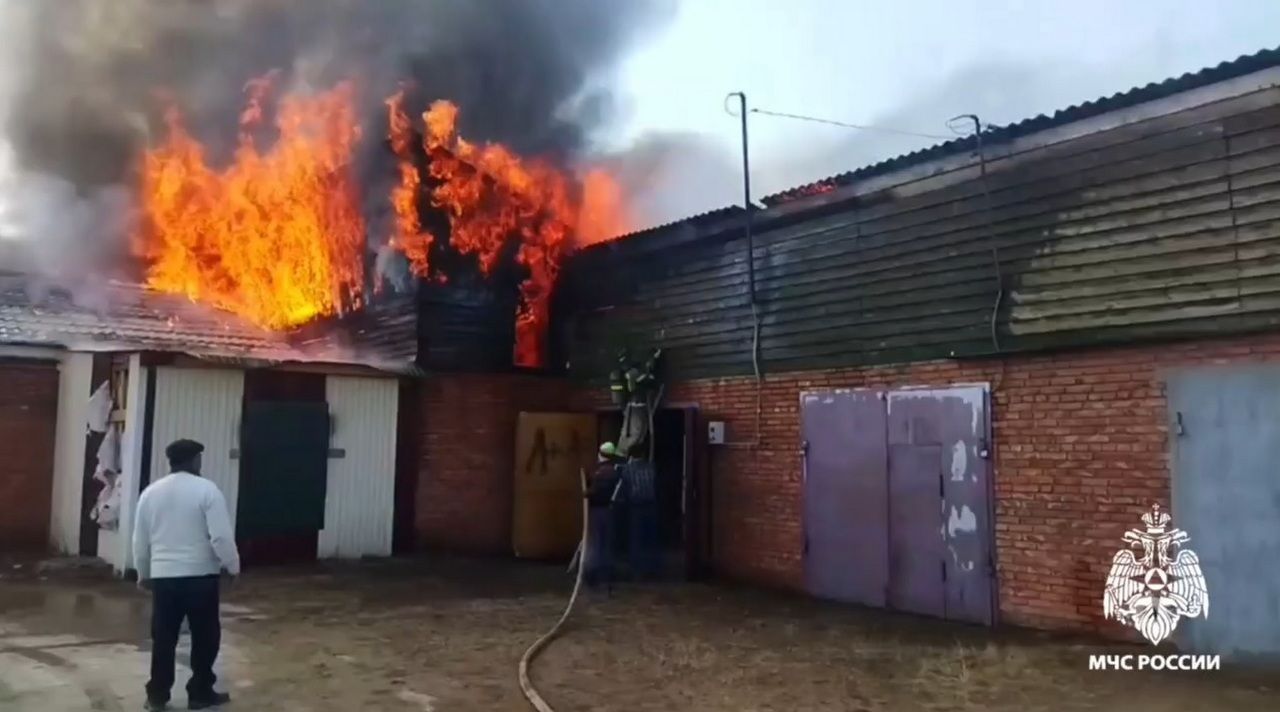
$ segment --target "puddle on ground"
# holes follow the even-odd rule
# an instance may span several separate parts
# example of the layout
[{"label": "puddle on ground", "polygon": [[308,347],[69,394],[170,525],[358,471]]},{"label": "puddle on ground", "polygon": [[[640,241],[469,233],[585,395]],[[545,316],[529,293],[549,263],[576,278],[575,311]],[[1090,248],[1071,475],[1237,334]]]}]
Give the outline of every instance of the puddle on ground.
[{"label": "puddle on ground", "polygon": [[142,595],[118,590],[110,592],[65,590],[37,584],[10,584],[0,588],[0,613],[10,620],[18,620],[27,634],[38,635],[74,634],[95,639],[133,640],[145,635],[149,625],[149,603]]},{"label": "puddle on ground", "polygon": [[[53,583],[6,583],[0,589],[0,709],[21,712],[43,712],[47,710],[93,709],[108,712],[142,708],[142,686],[149,672],[149,597],[116,581],[102,586],[70,588]],[[241,690],[252,686],[252,681],[245,673],[249,668],[234,631],[224,631],[222,648],[215,668],[228,686]],[[177,660],[179,681],[189,676],[190,640],[186,634],[179,641]],[[253,616],[249,608],[234,607],[233,620]]]}]

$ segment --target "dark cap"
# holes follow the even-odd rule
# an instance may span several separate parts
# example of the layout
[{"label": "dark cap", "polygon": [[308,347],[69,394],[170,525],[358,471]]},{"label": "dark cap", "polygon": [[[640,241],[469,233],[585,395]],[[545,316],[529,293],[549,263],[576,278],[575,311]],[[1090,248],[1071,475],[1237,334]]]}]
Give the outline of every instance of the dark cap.
[{"label": "dark cap", "polygon": [[171,465],[184,464],[188,462],[194,457],[204,451],[204,446],[200,443],[196,441],[188,439],[179,439],[169,444],[165,450],[166,457]]}]

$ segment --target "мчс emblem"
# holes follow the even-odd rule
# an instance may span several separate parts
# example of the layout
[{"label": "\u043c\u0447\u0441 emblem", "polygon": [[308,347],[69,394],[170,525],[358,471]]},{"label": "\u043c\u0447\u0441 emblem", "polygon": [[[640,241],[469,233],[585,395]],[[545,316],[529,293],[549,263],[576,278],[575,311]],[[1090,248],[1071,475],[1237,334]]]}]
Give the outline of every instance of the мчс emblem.
[{"label": "\u043c\u0447\u0441 emblem", "polygon": [[[1141,517],[1146,529],[1130,529],[1122,537],[1131,547],[1115,554],[1107,579],[1103,602],[1104,614],[1136,629],[1153,644],[1158,644],[1174,632],[1180,617],[1193,618],[1202,615],[1207,619],[1209,602],[1206,584],[1198,557],[1193,551],[1181,546],[1191,538],[1185,531],[1170,527],[1171,515],[1161,512],[1158,504]],[[1140,558],[1134,554],[1139,547],[1142,553]],[[1170,549],[1177,549],[1175,557]]]}]

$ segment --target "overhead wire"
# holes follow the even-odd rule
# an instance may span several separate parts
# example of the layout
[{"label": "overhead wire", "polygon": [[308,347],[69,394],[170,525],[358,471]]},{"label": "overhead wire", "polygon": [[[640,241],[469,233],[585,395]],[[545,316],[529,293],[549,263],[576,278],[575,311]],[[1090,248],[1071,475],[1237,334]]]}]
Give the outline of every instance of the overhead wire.
[{"label": "overhead wire", "polygon": [[954,136],[926,133],[914,131],[881,126],[857,124],[806,115],[757,108],[750,108],[750,113],[822,124],[857,130],[896,134],[898,135],[939,140],[951,140]]}]

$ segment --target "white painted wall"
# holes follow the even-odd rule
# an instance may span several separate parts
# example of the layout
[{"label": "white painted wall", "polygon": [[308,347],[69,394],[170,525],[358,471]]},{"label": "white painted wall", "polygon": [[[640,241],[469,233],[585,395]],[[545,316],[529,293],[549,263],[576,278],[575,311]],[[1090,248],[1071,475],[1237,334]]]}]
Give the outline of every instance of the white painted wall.
[{"label": "white painted wall", "polygon": [[244,377],[243,371],[224,369],[187,369],[168,367],[157,367],[150,470],[152,482],[170,472],[164,450],[167,445],[177,439],[186,438],[196,440],[205,445],[203,457],[203,476],[218,485],[226,500],[233,528],[235,524],[239,474],[239,459],[231,459],[231,451],[239,447],[238,433],[242,416]]},{"label": "white painted wall", "polygon": [[[345,457],[329,459],[325,527],[318,535],[318,555],[322,558],[352,558],[391,555],[393,525],[398,389],[397,380],[330,376],[326,381],[327,399],[334,424],[331,447],[345,449]],[[192,438],[205,444],[203,475],[218,485],[226,499],[234,528],[238,496],[239,460],[230,458],[231,451],[240,447],[238,432],[242,417],[244,374],[240,370],[156,367],[150,479],[154,481],[169,471],[163,448],[178,438]],[[122,446],[122,495],[120,532],[99,531],[99,555],[120,573],[133,566],[130,539],[141,471],[142,407],[129,409]],[[130,403],[146,403],[145,372],[134,355],[130,363]]]},{"label": "white painted wall", "polygon": [[79,553],[79,548],[88,402],[95,384],[91,384],[93,355],[84,353],[66,353],[61,356],[59,366],[59,385],[50,525],[50,542],[53,552],[74,555]]},{"label": "white painted wall", "polygon": [[318,557],[323,558],[357,558],[363,556],[390,556],[392,547],[398,398],[397,380],[330,376],[326,380],[326,396],[334,426],[330,447],[345,449],[345,457],[329,459],[325,516],[325,527],[318,535]]},{"label": "white painted wall", "polygon": [[[230,450],[238,445],[236,434],[239,424],[243,386],[243,373],[233,370],[183,369],[157,366],[152,424],[152,452],[148,465],[150,479],[155,480],[169,472],[163,450],[167,444],[179,438],[193,438],[205,444],[204,474],[224,491],[234,525],[238,462],[230,459]],[[122,493],[119,531],[99,531],[99,556],[111,564],[118,574],[133,567],[131,540],[133,520],[143,468],[142,438],[144,423],[144,407],[129,407],[122,442]],[[130,359],[129,392],[129,404],[146,404],[146,373],[136,355]]]},{"label": "white painted wall", "polygon": [[117,484],[121,489],[119,520],[119,527],[116,531],[98,530],[98,556],[110,564],[117,574],[123,574],[131,565],[131,536],[134,510],[138,494],[144,414],[147,390],[146,378],[139,354],[132,354],[129,358],[128,383],[126,401],[129,405],[121,439],[121,474]]}]

